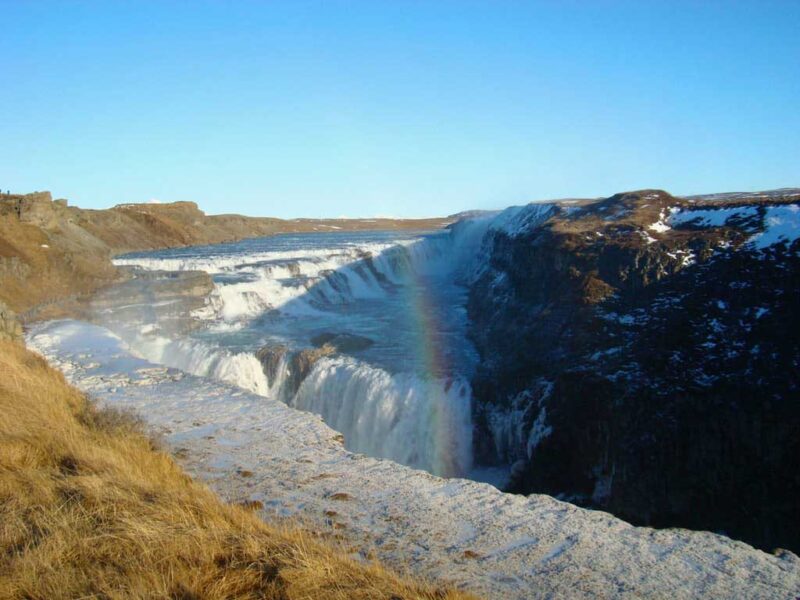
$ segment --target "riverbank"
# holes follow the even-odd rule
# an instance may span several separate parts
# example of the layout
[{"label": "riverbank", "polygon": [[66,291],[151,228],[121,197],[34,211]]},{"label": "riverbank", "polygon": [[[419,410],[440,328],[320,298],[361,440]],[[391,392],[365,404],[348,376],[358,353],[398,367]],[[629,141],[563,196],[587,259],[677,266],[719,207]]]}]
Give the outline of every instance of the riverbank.
[{"label": "riverbank", "polygon": [[269,525],[252,513],[260,504],[242,499],[225,504],[203,485],[186,476],[179,466],[146,435],[143,423],[119,407],[97,408],[39,357],[15,342],[0,341],[0,574],[0,597],[12,598],[145,597],[223,599],[259,597],[284,600],[294,598],[366,599],[381,598],[457,599],[466,595],[399,578],[374,562],[356,561],[329,535],[316,536],[291,524]]},{"label": "riverbank", "polygon": [[792,552],[771,555],[720,535],[678,529],[660,530],[634,527],[606,513],[583,509],[544,495],[521,496],[502,493],[490,485],[461,479],[444,479],[388,461],[346,451],[339,434],[314,415],[289,408],[281,402],[249,393],[229,384],[193,376],[133,357],[116,336],[102,328],[72,320],[41,325],[29,333],[29,343],[74,383],[104,405],[137,410],[158,431],[191,475],[206,482],[225,499],[252,503],[265,519],[301,519],[317,530],[331,532],[361,557],[375,557],[390,567],[417,577],[445,581],[488,597],[518,599],[581,596],[628,598],[655,597],[762,598],[791,597],[800,586],[800,564]]}]

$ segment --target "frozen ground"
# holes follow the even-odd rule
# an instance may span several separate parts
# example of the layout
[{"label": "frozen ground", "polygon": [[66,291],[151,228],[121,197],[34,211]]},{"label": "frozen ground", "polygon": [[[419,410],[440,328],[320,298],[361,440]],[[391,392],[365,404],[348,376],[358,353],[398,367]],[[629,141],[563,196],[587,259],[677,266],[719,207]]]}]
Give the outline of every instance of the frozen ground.
[{"label": "frozen ground", "polygon": [[800,595],[800,559],[788,551],[772,555],[712,533],[635,528],[609,514],[581,509],[544,495],[520,496],[504,494],[489,485],[458,479],[444,479],[385,460],[373,459],[344,450],[338,434],[315,416],[228,385],[151,364],[132,355],[116,337],[102,328],[70,320],[40,325],[28,333],[28,344],[43,354],[73,382],[101,402],[133,408],[161,431],[187,470],[230,500],[261,500],[264,518],[299,516],[311,525],[340,534],[346,542],[412,574],[445,580],[491,598],[615,597],[620,598],[794,598]]}]

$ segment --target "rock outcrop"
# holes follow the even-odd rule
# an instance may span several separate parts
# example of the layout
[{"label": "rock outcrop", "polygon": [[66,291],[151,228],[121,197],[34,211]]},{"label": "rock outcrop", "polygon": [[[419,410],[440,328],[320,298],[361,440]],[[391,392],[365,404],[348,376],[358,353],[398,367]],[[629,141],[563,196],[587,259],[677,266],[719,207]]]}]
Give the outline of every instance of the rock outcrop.
[{"label": "rock outcrop", "polygon": [[800,475],[795,465],[800,448],[799,364],[800,299],[800,242],[790,223],[800,204],[800,193],[789,190],[766,197],[679,199],[657,190],[617,195],[602,201],[553,205],[543,221],[530,227],[502,228],[488,234],[488,264],[472,286],[469,304],[472,337],[483,360],[473,381],[478,461],[514,464],[510,491],[547,493],[583,505],[605,509],[634,523],[721,531],[770,551],[776,546],[800,550]]},{"label": "rock outcrop", "polygon": [[331,332],[326,332],[315,336],[311,339],[311,343],[318,348],[328,345],[331,346],[338,352],[348,353],[362,351],[372,346],[375,342],[367,337],[349,333],[341,332],[337,333]]},{"label": "rock outcrop", "polygon": [[53,202],[50,192],[35,192],[27,195],[0,195],[0,215],[14,215],[20,222],[46,228],[51,228],[57,225],[59,217],[63,216],[67,205],[67,200],[60,200]]},{"label": "rock outcrop", "polygon": [[17,341],[22,340],[22,329],[14,314],[4,303],[0,302],[0,341],[4,340]]},{"label": "rock outcrop", "polygon": [[284,401],[289,402],[299,389],[302,383],[310,373],[316,363],[321,359],[337,352],[337,348],[330,344],[324,344],[319,347],[293,351],[284,345],[268,345],[261,348],[256,352],[256,357],[261,364],[270,386],[275,386],[279,379],[284,378],[280,383],[280,389],[275,391],[282,393]]}]

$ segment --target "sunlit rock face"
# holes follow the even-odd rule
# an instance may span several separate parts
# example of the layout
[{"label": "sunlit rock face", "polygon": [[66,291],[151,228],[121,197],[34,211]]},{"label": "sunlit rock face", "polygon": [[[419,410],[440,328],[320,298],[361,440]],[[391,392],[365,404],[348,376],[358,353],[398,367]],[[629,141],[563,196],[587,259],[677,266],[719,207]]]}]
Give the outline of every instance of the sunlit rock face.
[{"label": "sunlit rock face", "polygon": [[16,318],[16,315],[4,304],[0,301],[0,340],[19,341],[22,337],[22,328]]},{"label": "sunlit rock face", "polygon": [[473,382],[476,461],[514,464],[508,489],[522,493],[545,492],[587,506],[604,508],[635,523],[722,531],[768,550],[777,547],[800,548],[800,474],[794,465],[800,449],[800,405],[798,399],[800,268],[800,192],[785,189],[769,194],[680,199],[656,190],[617,195],[597,202],[566,204],[543,224],[489,232],[487,265],[472,286],[469,302],[470,334],[482,358]]}]

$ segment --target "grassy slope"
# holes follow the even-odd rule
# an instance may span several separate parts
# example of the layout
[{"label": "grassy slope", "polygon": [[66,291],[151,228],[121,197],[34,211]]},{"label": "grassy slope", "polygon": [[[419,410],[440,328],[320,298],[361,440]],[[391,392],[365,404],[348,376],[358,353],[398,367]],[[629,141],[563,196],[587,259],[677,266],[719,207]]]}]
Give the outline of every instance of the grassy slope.
[{"label": "grassy slope", "polygon": [[228,598],[462,598],[462,594],[438,590],[400,579],[374,564],[365,565],[345,558],[343,550],[317,540],[299,530],[275,529],[241,507],[223,504],[213,493],[184,474],[169,456],[157,450],[132,419],[107,410],[97,410],[41,358],[12,342],[0,342],[0,597],[12,599],[105,598],[173,598],[182,600]]}]

